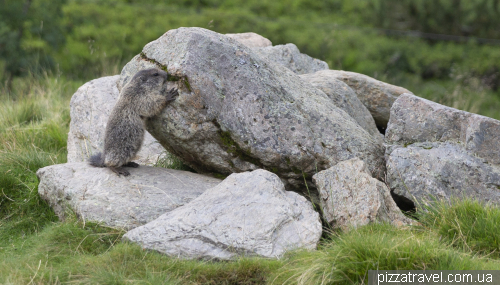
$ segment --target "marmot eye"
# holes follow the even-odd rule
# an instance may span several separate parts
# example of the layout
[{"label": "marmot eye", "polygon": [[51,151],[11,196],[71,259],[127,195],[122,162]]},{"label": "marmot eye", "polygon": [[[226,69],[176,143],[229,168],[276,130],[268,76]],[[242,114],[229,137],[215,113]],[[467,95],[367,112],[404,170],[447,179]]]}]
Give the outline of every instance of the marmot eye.
[{"label": "marmot eye", "polygon": [[152,75],[154,76],[159,76],[159,72],[158,74],[157,72]]}]

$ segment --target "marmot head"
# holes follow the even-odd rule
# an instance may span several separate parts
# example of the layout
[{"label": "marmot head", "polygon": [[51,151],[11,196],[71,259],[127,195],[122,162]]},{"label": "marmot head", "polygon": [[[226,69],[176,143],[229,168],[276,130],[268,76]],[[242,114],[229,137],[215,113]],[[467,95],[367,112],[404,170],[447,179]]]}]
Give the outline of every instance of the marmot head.
[{"label": "marmot head", "polygon": [[148,93],[161,92],[166,88],[166,86],[168,75],[165,71],[155,68],[150,69],[142,70],[136,73],[133,77],[127,84],[126,89],[132,89],[131,92],[124,92],[130,95],[143,95]]}]

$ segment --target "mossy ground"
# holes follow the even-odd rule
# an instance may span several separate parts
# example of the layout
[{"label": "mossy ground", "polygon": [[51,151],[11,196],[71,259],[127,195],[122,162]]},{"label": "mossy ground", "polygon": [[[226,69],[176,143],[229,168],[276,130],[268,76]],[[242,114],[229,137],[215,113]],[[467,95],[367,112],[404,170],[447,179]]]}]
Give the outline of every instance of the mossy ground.
[{"label": "mossy ground", "polygon": [[[72,217],[61,223],[47,204],[40,199],[37,193],[38,180],[35,173],[40,167],[66,162],[66,139],[69,126],[69,101],[72,94],[83,83],[50,76],[39,78],[27,78],[15,81],[11,93],[2,90],[0,107],[0,284],[50,284],[73,283],[113,284],[361,284],[366,281],[368,269],[500,269],[499,252],[500,238],[500,209],[492,206],[485,206],[470,200],[454,201],[451,206],[441,203],[417,214],[421,225],[398,229],[386,224],[365,226],[345,232],[327,233],[321,241],[317,251],[294,251],[279,260],[256,258],[244,258],[227,262],[205,261],[186,261],[143,250],[139,246],[121,242],[123,232],[93,224],[84,224]],[[476,105],[484,104],[480,96]]]}]

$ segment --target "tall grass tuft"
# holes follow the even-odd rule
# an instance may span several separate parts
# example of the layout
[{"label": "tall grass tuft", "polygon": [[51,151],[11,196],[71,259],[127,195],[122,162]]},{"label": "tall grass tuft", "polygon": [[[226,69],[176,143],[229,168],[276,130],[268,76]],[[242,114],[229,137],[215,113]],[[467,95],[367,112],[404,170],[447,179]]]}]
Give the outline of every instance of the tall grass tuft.
[{"label": "tall grass tuft", "polygon": [[477,254],[485,254],[498,259],[500,256],[500,209],[495,206],[466,198],[461,199],[453,198],[451,203],[444,201],[437,201],[426,206],[425,210],[418,213],[419,219],[423,225],[429,228],[434,228],[437,233],[445,240],[452,245],[467,251],[471,251]]},{"label": "tall grass tuft", "polygon": [[399,269],[416,270],[447,270],[498,269],[500,265],[498,262],[490,262],[485,258],[474,256],[465,251],[458,250],[440,241],[439,237],[431,231],[421,232],[412,228],[397,228],[387,224],[373,224],[336,235],[331,241],[324,242],[318,251],[304,251],[290,255],[284,267],[276,272],[270,280],[270,284],[367,284],[368,270],[395,270]]}]

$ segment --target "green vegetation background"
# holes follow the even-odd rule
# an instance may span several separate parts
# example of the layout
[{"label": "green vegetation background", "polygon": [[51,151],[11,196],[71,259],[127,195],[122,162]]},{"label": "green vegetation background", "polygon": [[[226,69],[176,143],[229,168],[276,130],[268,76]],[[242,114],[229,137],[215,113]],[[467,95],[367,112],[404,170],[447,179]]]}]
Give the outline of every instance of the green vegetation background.
[{"label": "green vegetation background", "polygon": [[341,69],[362,73],[387,82],[405,87],[420,96],[448,105],[500,119],[500,96],[498,92],[500,80],[500,2],[496,0],[332,0],[325,1],[305,0],[232,0],[226,1],[204,0],[155,1],[151,0],[3,0],[0,12],[0,77],[2,84],[12,85],[13,78],[50,70],[55,75],[74,80],[89,80],[104,74],[117,74],[125,63],[141,51],[142,47],[168,30],[184,26],[204,27],[220,33],[256,32],[268,38],[275,44],[295,43],[303,53],[326,61],[332,69]]},{"label": "green vegetation background", "polygon": [[453,207],[441,204],[417,215],[421,225],[397,230],[389,225],[373,225],[346,232],[327,232],[316,252],[294,252],[277,261],[247,257],[233,262],[182,261],[142,250],[137,246],[120,242],[122,232],[92,224],[83,224],[74,217],[60,223],[52,210],[38,197],[36,171],[43,166],[66,162],[66,143],[69,124],[69,100],[78,87],[88,80],[107,75],[118,74],[125,63],[141,51],[142,47],[168,30],[180,27],[198,26],[222,33],[257,32],[276,44],[295,43],[302,52],[326,61],[331,68],[359,72],[408,89],[418,95],[446,105],[500,119],[500,1],[492,0],[291,0],[287,1],[265,0],[180,0],[176,1],[130,0],[0,0],[0,284],[58,284],[62,283],[137,284],[332,284],[362,284],[368,269],[500,269],[500,210],[495,207],[485,207],[473,201],[455,201]]}]

